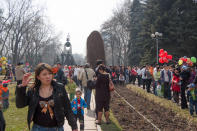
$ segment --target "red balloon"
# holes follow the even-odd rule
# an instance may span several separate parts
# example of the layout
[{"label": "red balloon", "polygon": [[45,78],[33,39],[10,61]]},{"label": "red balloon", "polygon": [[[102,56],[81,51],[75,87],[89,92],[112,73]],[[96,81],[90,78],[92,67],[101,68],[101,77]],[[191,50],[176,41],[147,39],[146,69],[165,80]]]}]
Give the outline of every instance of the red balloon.
[{"label": "red balloon", "polygon": [[164,51],[164,57],[167,57],[168,54],[167,51]]},{"label": "red balloon", "polygon": [[164,64],[165,63],[167,63],[168,59],[165,57],[163,57]]},{"label": "red balloon", "polygon": [[167,59],[172,60],[172,55],[167,55]]},{"label": "red balloon", "polygon": [[184,60],[183,56],[182,58],[179,59],[183,61],[184,61]]},{"label": "red balloon", "polygon": [[164,57],[164,53],[160,53],[159,56],[160,57]]},{"label": "red balloon", "polygon": [[187,62],[187,58],[183,58],[184,60],[182,61]]},{"label": "red balloon", "polygon": [[160,49],[160,53],[163,53],[164,51],[164,49]]},{"label": "red balloon", "polygon": [[172,55],[168,56],[171,58],[168,59],[172,60],[173,56]]},{"label": "red balloon", "polygon": [[163,59],[161,57],[159,60],[159,63],[164,63]]}]

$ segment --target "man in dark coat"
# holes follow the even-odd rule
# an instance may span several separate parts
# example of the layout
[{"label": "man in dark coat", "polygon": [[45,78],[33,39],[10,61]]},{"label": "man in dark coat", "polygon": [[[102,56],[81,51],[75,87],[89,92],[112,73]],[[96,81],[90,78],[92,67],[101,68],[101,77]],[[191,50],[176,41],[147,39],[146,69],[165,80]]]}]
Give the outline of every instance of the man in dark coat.
[{"label": "man in dark coat", "polygon": [[56,78],[56,81],[63,84],[64,85],[68,84],[67,83],[67,79],[61,66],[62,66],[59,62],[57,65],[58,71],[54,78],[55,80]]}]

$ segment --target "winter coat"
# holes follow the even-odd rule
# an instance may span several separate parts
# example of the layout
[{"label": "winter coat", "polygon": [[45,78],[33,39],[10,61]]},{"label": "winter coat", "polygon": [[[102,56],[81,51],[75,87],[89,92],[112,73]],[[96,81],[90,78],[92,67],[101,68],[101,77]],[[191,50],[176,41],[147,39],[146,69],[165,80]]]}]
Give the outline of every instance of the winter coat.
[{"label": "winter coat", "polygon": [[[165,82],[164,70],[162,70],[161,73],[161,79],[162,83]],[[168,80],[169,84],[171,81],[171,72],[169,71],[168,70],[167,74],[169,78],[169,82]]]},{"label": "winter coat", "polygon": [[179,76],[178,76],[174,74],[173,73],[172,84],[172,91],[180,92],[180,83],[179,85],[180,81],[180,80]]},{"label": "winter coat", "polygon": [[159,71],[155,71],[153,75],[154,76],[154,80],[157,81],[159,81],[161,77],[161,72]]},{"label": "winter coat", "polygon": [[196,101],[197,101],[197,89],[192,89],[194,90],[189,90],[187,93],[188,99],[189,97],[189,102],[193,103],[191,102]]},{"label": "winter coat", "polygon": [[66,77],[62,68],[60,68],[56,74],[54,78],[55,78],[57,82],[62,83],[64,85],[68,84],[66,83],[68,82]]},{"label": "winter coat", "polygon": [[[77,114],[78,102],[77,98],[73,99],[73,101],[71,103],[72,110],[75,115]],[[87,105],[84,99],[80,98],[80,102],[81,112],[83,116],[84,114],[84,108],[87,108]],[[83,106],[83,110],[82,108]],[[74,108],[76,109],[73,109]]]},{"label": "winter coat", "polygon": [[[94,73],[93,69],[89,68],[85,68],[82,72],[79,77],[79,80],[83,81],[82,82],[82,87],[87,87],[87,81],[90,80],[93,80],[93,76],[95,75],[95,71]],[[87,71],[88,79],[89,80],[87,80],[85,69]]]},{"label": "winter coat", "polygon": [[74,81],[71,83],[70,81],[67,85],[67,89],[68,93],[75,93],[75,91],[77,87],[76,83]]}]

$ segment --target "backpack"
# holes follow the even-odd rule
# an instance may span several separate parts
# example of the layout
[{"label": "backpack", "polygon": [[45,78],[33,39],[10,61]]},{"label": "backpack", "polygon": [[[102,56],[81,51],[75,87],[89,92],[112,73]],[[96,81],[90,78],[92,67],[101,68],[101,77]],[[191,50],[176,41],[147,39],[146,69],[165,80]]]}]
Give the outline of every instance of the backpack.
[{"label": "backpack", "polygon": [[95,81],[89,80],[88,75],[86,70],[85,70],[87,81],[87,88],[90,89],[95,89],[95,85],[96,85]]}]

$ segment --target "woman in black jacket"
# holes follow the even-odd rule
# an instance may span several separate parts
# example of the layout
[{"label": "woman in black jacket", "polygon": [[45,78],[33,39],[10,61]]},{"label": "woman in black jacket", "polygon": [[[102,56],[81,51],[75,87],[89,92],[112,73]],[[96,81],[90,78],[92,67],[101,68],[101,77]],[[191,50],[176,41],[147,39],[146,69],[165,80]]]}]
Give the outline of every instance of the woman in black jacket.
[{"label": "woman in black jacket", "polygon": [[98,114],[98,121],[97,119],[96,124],[101,124],[101,120],[103,111],[104,108],[105,113],[106,123],[109,124],[110,124],[109,117],[109,112],[110,96],[109,83],[110,77],[109,73],[106,73],[105,68],[105,67],[101,65],[100,67],[99,65],[98,72],[99,72],[97,76],[96,89],[96,93],[95,97],[96,101],[96,110]]},{"label": "woman in black jacket", "polygon": [[37,66],[37,67],[35,71],[35,81],[34,86],[28,89],[27,94],[26,91],[27,86],[31,80],[30,75],[31,77],[31,73],[28,73],[24,75],[23,79],[22,84],[17,86],[16,89],[16,105],[18,108],[22,108],[28,106],[28,117],[27,115],[28,125],[30,129],[30,124],[33,120],[33,124],[32,131],[41,131],[45,130],[52,131],[63,131],[64,119],[66,115],[66,117],[70,126],[71,126],[73,131],[77,131],[77,127],[76,120],[71,109],[70,102],[68,98],[67,93],[63,85],[54,81],[53,80],[52,68],[48,64],[42,63]]}]

